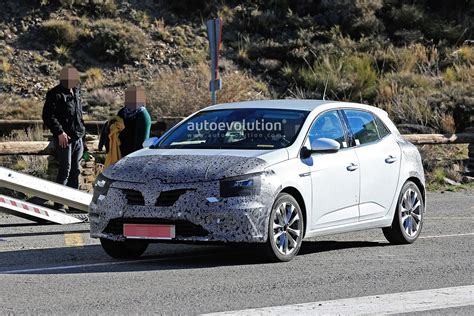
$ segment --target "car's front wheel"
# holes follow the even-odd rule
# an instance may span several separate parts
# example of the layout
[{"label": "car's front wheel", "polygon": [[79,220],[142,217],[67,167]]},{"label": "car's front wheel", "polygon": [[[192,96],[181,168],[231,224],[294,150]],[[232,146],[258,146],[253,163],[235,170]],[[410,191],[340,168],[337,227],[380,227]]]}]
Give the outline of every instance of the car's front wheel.
[{"label": "car's front wheel", "polygon": [[267,246],[267,251],[269,258],[273,261],[290,261],[295,257],[300,249],[302,242],[304,225],[303,220],[303,215],[300,207],[297,201],[290,195],[285,193],[281,193],[277,197],[272,209],[270,216],[269,225]]},{"label": "car's front wheel", "polygon": [[101,245],[106,253],[110,256],[117,259],[128,259],[137,258],[141,256],[146,250],[148,246],[148,241],[138,240],[115,241],[103,238],[100,238]]},{"label": "car's front wheel", "polygon": [[383,228],[383,233],[388,241],[393,244],[407,244],[412,243],[419,237],[423,225],[424,211],[424,203],[422,195],[419,189],[415,183],[409,181],[404,184],[400,193],[397,206],[391,227]]}]

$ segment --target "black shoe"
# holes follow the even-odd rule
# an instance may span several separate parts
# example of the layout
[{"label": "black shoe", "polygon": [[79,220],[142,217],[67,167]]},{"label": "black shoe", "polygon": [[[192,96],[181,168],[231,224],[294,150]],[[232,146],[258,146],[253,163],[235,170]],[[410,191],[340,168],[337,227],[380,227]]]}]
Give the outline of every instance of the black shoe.
[{"label": "black shoe", "polygon": [[67,214],[67,211],[65,207],[63,205],[61,208],[60,206],[57,210],[57,211]]},{"label": "black shoe", "polygon": [[66,214],[67,213],[66,209],[64,205],[55,203],[54,205],[54,209],[58,211]]},{"label": "black shoe", "polygon": [[76,208],[70,207],[68,207],[68,213],[74,213],[74,214],[78,213],[80,214],[85,212],[81,210]]}]

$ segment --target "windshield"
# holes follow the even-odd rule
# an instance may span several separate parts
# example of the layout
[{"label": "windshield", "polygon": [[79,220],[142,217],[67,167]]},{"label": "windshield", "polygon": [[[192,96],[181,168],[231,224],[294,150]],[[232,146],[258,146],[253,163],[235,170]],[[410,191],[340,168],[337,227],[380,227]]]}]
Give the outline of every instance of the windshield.
[{"label": "windshield", "polygon": [[286,147],[292,144],[296,138],[309,111],[271,109],[227,109],[199,112],[184,122],[163,139],[155,148],[185,148],[208,149],[274,149]]}]

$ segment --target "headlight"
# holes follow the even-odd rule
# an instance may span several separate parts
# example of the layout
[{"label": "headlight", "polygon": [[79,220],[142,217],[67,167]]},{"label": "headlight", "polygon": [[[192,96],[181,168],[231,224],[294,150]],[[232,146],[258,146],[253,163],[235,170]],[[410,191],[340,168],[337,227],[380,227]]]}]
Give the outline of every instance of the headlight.
[{"label": "headlight", "polygon": [[257,174],[253,174],[224,179],[220,181],[220,196],[225,198],[229,197],[244,196],[256,195],[260,194],[261,182],[261,173]]},{"label": "headlight", "polygon": [[92,201],[97,204],[97,201],[100,195],[106,195],[112,182],[113,181],[107,178],[102,174],[99,174],[94,184],[94,188]]}]

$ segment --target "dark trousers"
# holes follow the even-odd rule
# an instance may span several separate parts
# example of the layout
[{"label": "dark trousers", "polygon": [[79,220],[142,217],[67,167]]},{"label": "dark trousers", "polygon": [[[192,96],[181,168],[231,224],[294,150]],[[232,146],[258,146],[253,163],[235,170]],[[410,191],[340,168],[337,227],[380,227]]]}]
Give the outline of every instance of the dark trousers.
[{"label": "dark trousers", "polygon": [[55,141],[56,158],[59,164],[58,172],[56,180],[57,183],[73,188],[78,189],[79,187],[80,163],[83,153],[83,144],[82,139],[71,140],[66,148],[60,147],[57,138]]}]

